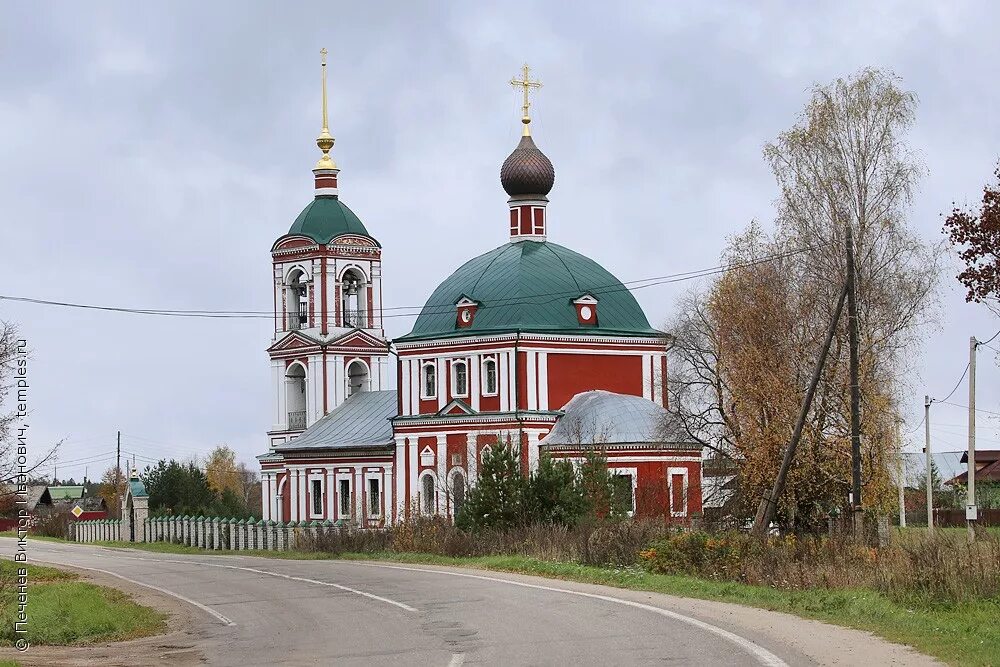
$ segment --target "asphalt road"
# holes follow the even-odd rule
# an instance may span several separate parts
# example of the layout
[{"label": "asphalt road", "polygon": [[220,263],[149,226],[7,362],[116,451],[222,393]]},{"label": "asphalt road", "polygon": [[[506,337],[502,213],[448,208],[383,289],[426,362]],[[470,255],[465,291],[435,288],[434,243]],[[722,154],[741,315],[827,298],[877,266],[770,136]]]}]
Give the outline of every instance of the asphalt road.
[{"label": "asphalt road", "polygon": [[[28,556],[36,564],[60,564],[89,570],[98,581],[133,591],[141,584],[148,596],[170,602],[185,626],[184,639],[201,662],[213,665],[462,665],[622,665],[668,663],[687,665],[933,664],[914,652],[862,633],[780,614],[730,605],[544,579],[471,570],[361,562],[283,560],[246,557],[173,555],[33,541]],[[0,539],[0,554],[13,554],[13,540]]]}]

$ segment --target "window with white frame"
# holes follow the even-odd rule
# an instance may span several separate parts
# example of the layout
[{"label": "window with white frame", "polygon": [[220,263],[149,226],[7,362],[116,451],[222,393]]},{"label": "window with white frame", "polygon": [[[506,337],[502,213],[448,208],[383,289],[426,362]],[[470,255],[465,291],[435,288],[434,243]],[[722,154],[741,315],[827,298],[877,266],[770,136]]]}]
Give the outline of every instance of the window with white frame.
[{"label": "window with white frame", "polygon": [[462,360],[456,360],[451,363],[452,373],[452,392],[454,396],[468,396],[468,365],[466,361]]},{"label": "window with white frame", "polygon": [[436,366],[434,362],[426,362],[422,365],[421,372],[421,398],[436,398],[437,394],[437,389]]},{"label": "window with white frame", "polygon": [[310,482],[311,510],[311,514],[310,518],[317,518],[322,517],[323,511],[323,487],[322,478],[312,478]]},{"label": "window with white frame", "polygon": [[611,470],[611,476],[613,497],[612,498],[616,512],[631,516],[635,511],[635,473],[631,470]]},{"label": "window with white frame", "polygon": [[368,486],[367,501],[369,517],[381,517],[381,495],[380,480],[377,478],[368,478]]},{"label": "window with white frame", "polygon": [[497,395],[497,361],[493,358],[486,358],[483,363],[482,384],[482,393],[485,395]]},{"label": "window with white frame", "polygon": [[347,478],[338,480],[338,518],[349,518],[351,515],[351,486],[350,479]]},{"label": "window with white frame", "polygon": [[435,511],[435,481],[433,475],[427,474],[421,479],[421,512],[425,515],[432,515]]},{"label": "window with white frame", "polygon": [[686,516],[687,512],[688,480],[687,468],[670,468],[668,471],[668,489],[670,500],[670,508],[672,516]]}]

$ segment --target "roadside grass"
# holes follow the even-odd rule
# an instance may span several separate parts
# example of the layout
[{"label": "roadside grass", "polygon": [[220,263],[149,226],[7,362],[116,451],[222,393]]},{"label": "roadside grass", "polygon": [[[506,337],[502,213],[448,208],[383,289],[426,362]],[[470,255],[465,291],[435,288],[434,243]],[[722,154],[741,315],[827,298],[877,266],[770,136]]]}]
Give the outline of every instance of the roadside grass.
[{"label": "roadside grass", "polygon": [[873,633],[890,641],[909,645],[948,664],[985,666],[1000,664],[1000,600],[980,600],[972,602],[937,602],[917,598],[904,602],[897,602],[880,593],[865,589],[814,589],[786,590],[677,575],[652,574],[637,567],[611,568],[547,561],[519,556],[451,557],[417,553],[353,553],[246,551],[206,551],[198,548],[166,543],[101,543],[107,547],[139,549],[153,553],[246,556],[299,560],[360,560],[453,566],[523,574],[701,599],[728,602],[786,613]]},{"label": "roadside grass", "polygon": [[79,581],[76,573],[43,566],[23,565],[3,559],[0,563],[0,646],[12,646],[17,637],[14,633],[14,622],[18,606],[16,573],[19,566],[27,568],[28,592],[28,626],[26,638],[32,645],[65,645],[133,639],[162,632],[166,626],[166,615],[151,608],[135,603],[129,595],[115,589]]}]

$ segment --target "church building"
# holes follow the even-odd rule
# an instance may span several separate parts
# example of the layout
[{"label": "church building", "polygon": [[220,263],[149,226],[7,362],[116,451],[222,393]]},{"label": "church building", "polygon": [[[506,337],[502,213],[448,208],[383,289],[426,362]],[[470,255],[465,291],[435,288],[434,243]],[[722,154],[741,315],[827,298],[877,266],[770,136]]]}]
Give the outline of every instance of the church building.
[{"label": "church building", "polygon": [[[275,334],[268,350],[272,368],[273,412],[268,451],[260,456],[264,519],[279,521],[332,521],[372,528],[403,520],[409,513],[454,517],[477,477],[483,454],[500,439],[518,446],[525,474],[534,469],[542,452],[580,462],[593,449],[605,455],[615,483],[631,493],[631,514],[664,517],[683,523],[701,512],[701,447],[683,434],[667,408],[667,334],[653,328],[629,289],[596,261],[549,240],[548,196],[556,180],[552,161],[535,145],[530,128],[528,91],[541,85],[529,78],[528,66],[511,83],[523,91],[522,137],[499,171],[508,206],[484,217],[509,228],[509,242],[465,262],[431,292],[409,333],[390,341],[385,336],[382,318],[381,244],[340,197],[339,169],[329,154],[335,142],[328,129],[324,56],[322,130],[316,142],[323,154],[314,169],[315,197],[271,248]],[[555,230],[573,228],[555,219]]]}]

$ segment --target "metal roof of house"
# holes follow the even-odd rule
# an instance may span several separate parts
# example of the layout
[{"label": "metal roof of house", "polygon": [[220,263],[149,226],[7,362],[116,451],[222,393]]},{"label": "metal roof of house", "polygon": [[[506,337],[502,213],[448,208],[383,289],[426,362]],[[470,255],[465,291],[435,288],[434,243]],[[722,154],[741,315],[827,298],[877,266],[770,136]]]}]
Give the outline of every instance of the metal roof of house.
[{"label": "metal roof of house", "polygon": [[84,485],[54,485],[48,487],[51,499],[54,501],[69,500],[82,498],[84,493]]},{"label": "metal roof of house", "polygon": [[23,506],[29,511],[34,510],[38,504],[52,505],[51,493],[47,493],[50,489],[44,485],[34,485],[27,487],[26,500]]},{"label": "metal roof of house", "polygon": [[650,400],[640,397],[599,390],[578,393],[563,408],[564,416],[560,418],[550,433],[541,441],[542,445],[599,445],[651,443],[690,444],[694,449],[699,447],[680,427],[674,414]]},{"label": "metal roof of house", "polygon": [[309,449],[342,448],[389,445],[394,442],[390,419],[398,415],[396,390],[386,390],[356,393],[348,398],[339,406],[305,430],[298,437],[274,448],[278,451]]}]

